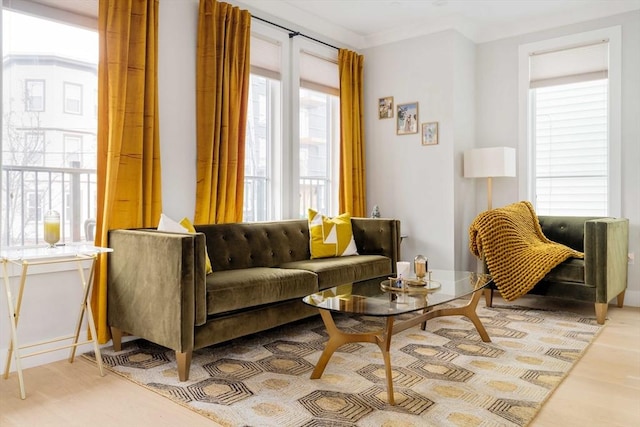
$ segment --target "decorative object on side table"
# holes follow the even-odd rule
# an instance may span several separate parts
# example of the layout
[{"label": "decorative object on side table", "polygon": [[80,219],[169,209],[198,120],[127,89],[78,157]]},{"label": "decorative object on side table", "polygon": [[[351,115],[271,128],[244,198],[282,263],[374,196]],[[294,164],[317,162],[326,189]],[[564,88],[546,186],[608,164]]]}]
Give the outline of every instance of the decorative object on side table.
[{"label": "decorative object on side table", "polygon": [[54,210],[50,210],[45,214],[44,219],[44,240],[50,248],[54,248],[56,244],[60,239],[60,214]]},{"label": "decorative object on side table", "polygon": [[378,205],[374,205],[371,215],[371,218],[380,218],[381,216],[380,212],[379,207]]}]

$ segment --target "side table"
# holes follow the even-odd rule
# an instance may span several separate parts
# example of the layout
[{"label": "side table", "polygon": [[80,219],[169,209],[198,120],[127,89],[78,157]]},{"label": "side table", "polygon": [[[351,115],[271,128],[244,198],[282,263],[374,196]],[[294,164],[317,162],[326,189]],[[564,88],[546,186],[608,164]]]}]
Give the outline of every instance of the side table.
[{"label": "side table", "polygon": [[[100,351],[89,298],[93,278],[96,259],[101,254],[114,251],[112,249],[82,244],[68,244],[51,248],[47,247],[32,247],[8,248],[0,251],[0,261],[3,266],[3,277],[7,300],[11,335],[4,372],[4,379],[8,378],[12,359],[15,360],[16,368],[19,380],[21,398],[25,399],[26,395],[20,359],[39,354],[55,351],[66,348],[71,348],[69,360],[71,364],[75,357],[76,348],[81,345],[93,343],[97,363],[100,375],[104,376]],[[20,346],[18,338],[18,327],[23,295],[29,271],[28,267],[63,263],[75,263],[83,291],[80,310],[74,334],[63,337]],[[9,267],[12,264],[21,268],[17,298],[14,302],[11,290],[11,284],[9,276]],[[21,353],[23,349],[29,348],[66,340],[72,340],[71,344],[41,350],[25,354]],[[79,342],[80,331],[85,314],[87,314],[87,321],[91,335],[91,340]],[[88,275],[85,275],[85,269],[88,269]]]}]

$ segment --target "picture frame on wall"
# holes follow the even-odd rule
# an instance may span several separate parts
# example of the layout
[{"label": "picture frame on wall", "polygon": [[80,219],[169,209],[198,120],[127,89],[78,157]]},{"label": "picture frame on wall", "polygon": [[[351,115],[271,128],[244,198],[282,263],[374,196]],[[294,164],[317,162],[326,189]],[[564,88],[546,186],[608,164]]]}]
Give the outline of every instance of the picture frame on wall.
[{"label": "picture frame on wall", "polygon": [[438,145],[438,122],[429,122],[422,124],[422,145]]},{"label": "picture frame on wall", "polygon": [[379,98],[378,105],[379,119],[393,118],[394,112],[394,107],[393,96]]},{"label": "picture frame on wall", "polygon": [[400,104],[397,107],[397,135],[415,134],[418,133],[418,125],[419,121],[418,110],[418,102],[414,102],[410,103]]}]

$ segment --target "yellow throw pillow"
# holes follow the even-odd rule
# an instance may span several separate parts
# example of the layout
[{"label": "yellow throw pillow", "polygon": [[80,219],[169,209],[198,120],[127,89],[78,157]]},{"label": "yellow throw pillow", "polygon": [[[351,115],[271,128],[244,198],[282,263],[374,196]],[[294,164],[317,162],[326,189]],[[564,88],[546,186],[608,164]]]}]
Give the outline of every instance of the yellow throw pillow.
[{"label": "yellow throw pillow", "polygon": [[[185,217],[180,221],[180,225],[187,229],[188,233],[196,233],[196,231],[191,221],[186,217]],[[205,261],[206,265],[206,274],[209,274],[213,272],[212,266],[208,253],[208,251],[205,244],[205,253],[206,257]]]},{"label": "yellow throw pillow", "polygon": [[341,256],[358,255],[357,249],[353,235],[351,221],[351,217],[348,212],[332,218],[327,217],[309,208],[308,213],[311,259]]}]

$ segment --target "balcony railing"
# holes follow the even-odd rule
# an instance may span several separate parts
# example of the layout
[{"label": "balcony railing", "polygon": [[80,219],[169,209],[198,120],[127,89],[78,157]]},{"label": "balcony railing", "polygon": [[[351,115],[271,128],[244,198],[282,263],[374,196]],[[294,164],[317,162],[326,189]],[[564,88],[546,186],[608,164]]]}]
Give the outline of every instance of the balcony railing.
[{"label": "balcony railing", "polygon": [[[244,183],[244,201],[243,220],[247,222],[270,220],[268,202],[269,198],[268,189],[268,183],[266,178],[253,176],[245,176]],[[330,183],[329,179],[300,177],[299,186],[299,218],[306,218],[309,207],[324,213],[331,213],[330,198]]]},{"label": "balcony railing", "polygon": [[244,183],[243,221],[248,222],[265,221],[269,219],[268,212],[268,195],[267,178],[255,176],[245,176]]},{"label": "balcony railing", "polygon": [[1,246],[14,246],[43,244],[43,217],[47,210],[57,210],[61,217],[61,242],[82,241],[88,239],[84,224],[90,224],[96,213],[96,171],[92,169],[84,169],[77,167],[64,168],[48,167],[2,165],[2,214]]},{"label": "balcony railing", "polygon": [[[43,218],[46,211],[53,209],[61,214],[61,242],[93,240],[93,228],[96,211],[96,171],[92,169],[2,165],[2,221],[0,246],[18,246],[43,244]],[[245,181],[244,212],[244,221],[261,221],[268,220],[268,183],[265,177],[246,176]],[[329,200],[330,188],[330,181],[326,179],[301,177],[299,186],[300,204],[299,218],[305,218],[307,214],[306,209],[310,207],[322,212],[330,212]]]},{"label": "balcony railing", "polygon": [[330,198],[330,182],[328,179],[320,178],[313,178],[301,177],[299,186],[300,200],[299,213],[301,218],[307,218],[307,209],[311,208],[326,215],[331,213]]}]

